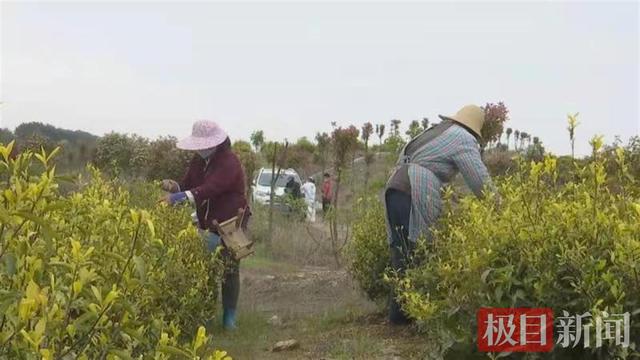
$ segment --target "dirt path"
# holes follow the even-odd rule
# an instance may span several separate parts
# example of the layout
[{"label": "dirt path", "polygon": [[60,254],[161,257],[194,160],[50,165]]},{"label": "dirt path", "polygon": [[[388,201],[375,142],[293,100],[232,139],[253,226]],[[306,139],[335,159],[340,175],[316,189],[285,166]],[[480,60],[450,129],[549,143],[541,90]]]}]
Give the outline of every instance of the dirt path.
[{"label": "dirt path", "polygon": [[316,267],[306,266],[301,268],[281,269],[268,269],[262,268],[248,269],[243,272],[241,279],[243,287],[242,307],[248,309],[268,315],[275,315],[285,319],[324,313],[338,309],[352,306],[365,307],[373,305],[365,301],[355,289],[345,270],[334,270],[323,267]]},{"label": "dirt path", "polygon": [[[389,326],[379,307],[363,297],[345,270],[338,270],[325,267],[299,266],[274,262],[259,257],[246,262],[241,271],[241,301],[239,307],[239,329],[231,333],[220,331],[213,335],[215,347],[227,350],[234,359],[407,359],[416,358],[422,341],[408,329]],[[300,345],[296,349],[280,352],[270,351],[277,341],[296,339]]]}]

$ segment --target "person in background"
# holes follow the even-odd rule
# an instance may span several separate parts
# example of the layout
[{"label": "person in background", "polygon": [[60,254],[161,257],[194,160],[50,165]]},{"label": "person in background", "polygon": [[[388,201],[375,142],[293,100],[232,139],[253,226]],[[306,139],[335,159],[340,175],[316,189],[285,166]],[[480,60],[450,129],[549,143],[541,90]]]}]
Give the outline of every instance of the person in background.
[{"label": "person in background", "polygon": [[298,199],[302,197],[300,183],[296,181],[294,176],[289,176],[287,182],[285,186],[285,193],[290,195],[293,199]]},{"label": "person in background", "polygon": [[[440,116],[443,121],[423,132],[412,140],[402,149],[395,169],[386,186],[384,200],[386,210],[387,232],[391,255],[392,268],[401,273],[405,270],[415,248],[416,242],[419,238],[425,238],[427,242],[433,241],[430,229],[438,219],[442,208],[441,190],[443,186],[451,181],[458,171],[462,174],[466,184],[476,196],[481,197],[485,186],[491,187],[490,177],[486,167],[482,162],[479,143],[485,119],[484,111],[479,106],[468,105],[460,109],[455,116]],[[390,293],[389,319],[392,324],[406,324],[409,320],[397,302],[395,293]]]},{"label": "person in background", "polygon": [[307,181],[302,185],[301,190],[304,197],[307,208],[307,219],[311,222],[315,222],[315,215],[316,211],[315,209],[316,189],[315,182],[313,178],[309,177]]},{"label": "person in background", "polygon": [[[172,180],[163,180],[162,188],[170,193],[161,200],[171,205],[186,201],[190,202],[196,207],[197,222],[202,236],[206,243],[208,251],[213,252],[221,244],[220,237],[213,225],[215,219],[219,224],[238,215],[238,209],[245,209],[245,213],[249,214],[245,189],[245,173],[238,158],[231,150],[231,143],[229,137],[219,125],[213,121],[201,120],[193,124],[192,135],[177,142],[177,148],[194,151],[195,153],[183,178],[179,183]],[[221,253],[225,261],[225,268],[222,285],[223,325],[225,329],[231,330],[236,328],[236,312],[240,287],[239,264],[224,247]],[[242,226],[245,230],[249,216],[245,216],[245,220]]]},{"label": "person in background", "polygon": [[331,207],[333,196],[333,189],[331,175],[328,173],[324,173],[324,180],[322,186],[322,205],[323,215],[325,218],[327,214]]}]

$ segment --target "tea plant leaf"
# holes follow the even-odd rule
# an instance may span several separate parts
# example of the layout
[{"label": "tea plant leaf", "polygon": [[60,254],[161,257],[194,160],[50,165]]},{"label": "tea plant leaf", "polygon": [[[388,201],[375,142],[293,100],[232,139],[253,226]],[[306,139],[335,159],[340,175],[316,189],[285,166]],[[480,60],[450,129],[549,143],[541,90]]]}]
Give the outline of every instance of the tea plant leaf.
[{"label": "tea plant leaf", "polygon": [[[134,354],[143,354],[146,359],[195,358],[191,351],[195,340],[189,336],[215,303],[214,289],[222,270],[214,267],[208,255],[202,248],[202,240],[195,231],[186,232],[177,242],[173,237],[191,224],[183,213],[150,205],[148,209],[131,200],[132,195],[119,181],[107,179],[94,169],[88,169],[92,176],[69,196],[58,193],[59,182],[66,179],[56,175],[53,159],[58,151],[33,153],[28,149],[8,161],[0,161],[0,183],[11,185],[1,189],[0,224],[0,328],[0,358],[18,358],[46,360],[120,358],[129,359]],[[157,335],[167,329],[166,349],[170,354],[163,354],[157,347]],[[150,184],[138,184],[145,193],[152,194]],[[0,146],[0,152],[9,156],[8,148]],[[172,247],[158,246],[168,242],[173,243]]]},{"label": "tea plant leaf", "polygon": [[187,352],[179,348],[173,346],[167,345],[159,345],[158,348],[159,351],[166,354],[173,355],[185,358],[185,359],[189,359],[193,356]]},{"label": "tea plant leaf", "polygon": [[486,284],[487,282],[487,278],[489,274],[490,274],[493,269],[490,268],[486,270],[481,274],[481,281]]},{"label": "tea plant leaf", "polygon": [[126,351],[118,349],[109,349],[108,352],[109,354],[114,355],[121,359],[128,360],[133,360],[133,359]]},{"label": "tea plant leaf", "polygon": [[13,254],[9,253],[4,256],[3,260],[6,274],[10,276],[12,276],[16,274],[16,256]]},{"label": "tea plant leaf", "polygon": [[23,218],[32,222],[39,226],[43,236],[48,242],[54,238],[56,234],[53,230],[50,225],[46,220],[31,213],[23,211],[18,211],[13,213],[13,214]]},{"label": "tea plant leaf", "polygon": [[145,341],[144,337],[142,333],[136,329],[132,329],[126,327],[122,329],[122,332],[140,342],[140,343],[144,343]]},{"label": "tea plant leaf", "polygon": [[146,281],[146,266],[145,261],[142,257],[138,256],[134,256],[133,259],[135,266],[136,271],[141,281],[144,282]]},{"label": "tea plant leaf", "polygon": [[91,289],[94,296],[99,303],[103,303],[101,291],[96,287],[95,286],[91,286]]}]

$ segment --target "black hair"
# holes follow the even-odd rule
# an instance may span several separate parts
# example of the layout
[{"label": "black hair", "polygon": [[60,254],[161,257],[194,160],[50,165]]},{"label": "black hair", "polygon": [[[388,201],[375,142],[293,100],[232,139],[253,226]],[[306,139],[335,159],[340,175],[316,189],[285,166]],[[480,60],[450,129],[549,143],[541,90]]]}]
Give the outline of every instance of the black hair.
[{"label": "black hair", "polygon": [[225,140],[220,144],[216,147],[219,149],[230,149],[231,147],[231,141],[229,137],[227,136]]}]

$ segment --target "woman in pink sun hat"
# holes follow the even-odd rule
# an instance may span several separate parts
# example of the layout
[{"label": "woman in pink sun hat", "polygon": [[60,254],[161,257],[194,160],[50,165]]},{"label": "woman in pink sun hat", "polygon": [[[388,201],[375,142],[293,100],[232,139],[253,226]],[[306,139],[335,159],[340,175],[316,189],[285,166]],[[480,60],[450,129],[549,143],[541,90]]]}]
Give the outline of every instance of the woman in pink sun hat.
[{"label": "woman in pink sun hat", "polygon": [[[163,180],[162,188],[170,193],[163,200],[172,205],[185,201],[189,201],[195,206],[199,227],[209,249],[212,253],[220,243],[220,237],[213,225],[214,220],[221,223],[238,215],[238,209],[245,209],[248,215],[247,202],[245,194],[245,174],[239,159],[231,150],[231,142],[225,131],[215,122],[207,120],[198,120],[192,126],[192,135],[177,142],[177,148],[196,152],[182,181]],[[236,308],[238,300],[240,283],[239,274],[239,262],[233,259],[224,248],[222,252],[225,259],[226,267],[222,286],[223,312],[223,325],[225,329],[234,329]],[[247,215],[242,227],[246,228],[248,217]]]}]

